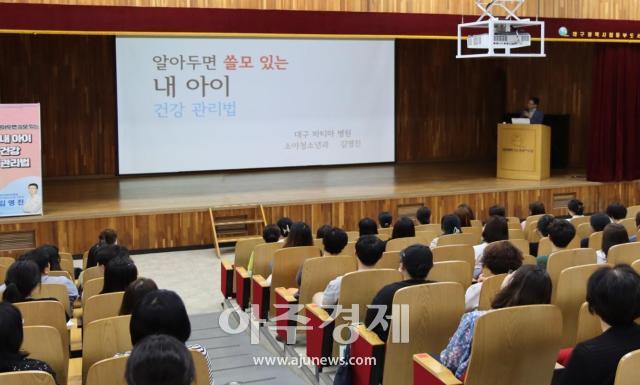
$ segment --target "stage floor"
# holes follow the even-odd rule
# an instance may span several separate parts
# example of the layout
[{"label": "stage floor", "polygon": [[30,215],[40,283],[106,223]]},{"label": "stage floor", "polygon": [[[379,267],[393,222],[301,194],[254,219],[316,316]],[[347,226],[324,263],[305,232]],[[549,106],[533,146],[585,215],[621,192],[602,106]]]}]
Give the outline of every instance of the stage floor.
[{"label": "stage floor", "polygon": [[44,182],[44,202],[45,216],[38,217],[7,218],[0,220],[0,224],[26,222],[55,221],[83,218],[96,218],[140,214],[198,211],[211,207],[254,204],[273,205],[316,202],[314,203],[409,197],[418,195],[430,196],[546,188],[601,185],[595,182],[588,182],[580,171],[571,172],[565,171],[554,173],[550,179],[542,181],[515,181],[495,178],[495,163],[458,162],[454,163],[443,163],[333,167],[259,171],[230,172],[190,175],[124,177],[93,179],[51,180]]}]

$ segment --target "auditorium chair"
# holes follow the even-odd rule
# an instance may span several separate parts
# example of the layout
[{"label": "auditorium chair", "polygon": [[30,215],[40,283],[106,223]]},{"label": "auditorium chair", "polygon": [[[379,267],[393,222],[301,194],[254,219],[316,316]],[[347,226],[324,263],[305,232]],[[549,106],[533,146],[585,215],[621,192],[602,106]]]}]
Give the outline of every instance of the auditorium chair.
[{"label": "auditorium chair", "polygon": [[104,276],[104,271],[103,267],[99,266],[95,266],[85,270],[83,274],[83,283],[88,281],[92,279],[99,278]]},{"label": "auditorium chair", "polygon": [[602,244],[603,232],[601,231],[597,231],[599,232],[594,232],[589,235],[588,243],[588,247],[594,250],[601,250],[602,248]]},{"label": "auditorium chair", "polygon": [[11,257],[0,257],[0,265],[2,265],[8,268],[12,264],[15,262],[15,259]]},{"label": "auditorium chair", "polygon": [[347,231],[348,241],[351,242],[357,242],[357,241],[359,238],[359,231]]},{"label": "auditorium chair", "polygon": [[17,303],[13,304],[20,310],[23,321],[23,326],[49,326],[55,328],[60,335],[63,346],[66,347],[65,352],[68,358],[69,352],[70,340],[70,336],[63,305],[59,301],[34,301]]},{"label": "auditorium chair", "polygon": [[82,367],[82,374],[83,384],[85,384],[88,376],[89,369],[92,365],[101,360],[114,357],[117,353],[124,353],[132,349],[129,327],[131,316],[126,315],[101,319],[86,325],[83,332]]},{"label": "auditorium chair", "polygon": [[416,244],[421,244],[420,240],[416,237],[405,237],[401,238],[392,239],[388,240],[386,246],[386,251],[401,251],[410,246]]},{"label": "auditorium chair", "polygon": [[72,282],[74,281],[71,277],[68,271],[64,270],[58,271],[49,271],[49,274],[47,275],[54,277],[64,277],[68,279]]},{"label": "auditorium chair", "polygon": [[16,372],[0,373],[0,384],[5,385],[57,385],[54,378],[48,373],[40,371],[23,371],[21,372]]},{"label": "auditorium chair", "polygon": [[[538,248],[538,252],[537,256],[549,256],[552,251],[553,245],[549,237],[544,237],[539,240]],[[580,240],[576,235],[567,246],[566,249],[575,249],[580,248]]]},{"label": "auditorium chair", "polygon": [[438,237],[437,246],[460,245],[468,245],[472,246],[476,245],[480,243],[480,239],[476,239],[476,236],[473,234],[468,234],[461,233],[457,234],[442,235]]},{"label": "auditorium chair", "polygon": [[[253,274],[267,276],[270,274],[270,267],[275,251],[282,248],[283,243],[277,242],[273,243],[260,243],[254,246],[253,250],[254,254]],[[245,266],[235,266],[235,278],[236,298],[239,308],[243,310],[251,306],[251,277]],[[220,283],[225,285],[228,290],[233,288],[232,284],[226,278]]]},{"label": "auditorium chair", "polygon": [[517,217],[509,217],[505,218],[507,219],[508,228],[511,229],[522,229],[521,222],[519,218]]},{"label": "auditorium chair", "polygon": [[321,257],[321,250],[314,246],[296,247],[284,248],[276,250],[273,256],[273,264],[271,285],[268,285],[265,278],[261,275],[253,275],[252,280],[252,303],[257,306],[257,310],[256,319],[264,320],[275,315],[275,288],[281,287],[288,288],[292,288],[297,287],[296,276],[298,271],[306,259],[317,257]]},{"label": "auditorium chair", "polygon": [[375,267],[379,269],[398,269],[400,264],[400,258],[401,251],[385,251],[380,259],[376,264]]},{"label": "auditorium chair", "polygon": [[468,263],[463,261],[445,261],[443,262],[438,262],[434,263],[433,267],[429,273],[427,279],[436,282],[453,282],[458,283],[466,290],[471,285],[472,279],[472,273]]},{"label": "auditorium chair", "polygon": [[482,286],[480,292],[478,310],[490,310],[492,302],[497,293],[501,290],[502,284],[507,275],[508,274],[498,274],[487,277],[482,283]]},{"label": "auditorium chair", "polygon": [[36,299],[45,298],[54,298],[61,303],[64,307],[66,314],[71,318],[71,305],[67,289],[64,284],[52,283],[45,284],[41,284],[36,287],[31,294],[32,297]]},{"label": "auditorium chair", "polygon": [[[525,220],[524,233],[528,236],[532,231],[536,229],[538,220],[546,214],[537,214],[539,215],[534,215],[528,216]],[[531,243],[531,239],[527,238],[527,241],[528,239]]]},{"label": "auditorium chair", "polygon": [[472,227],[478,227],[482,228],[483,226],[482,221],[477,219],[471,219],[470,222]]},{"label": "auditorium chair", "polygon": [[8,269],[9,268],[5,265],[0,264],[0,282],[5,282],[6,277],[6,273]]},{"label": "auditorium chair", "polygon": [[95,363],[90,367],[87,376],[86,385],[127,385],[125,379],[125,373],[128,356],[121,356],[117,357],[106,358]]},{"label": "auditorium chair", "polygon": [[636,350],[625,355],[619,362],[617,367],[614,385],[638,385],[638,378],[640,378],[640,350]]},{"label": "auditorium chair", "polygon": [[640,274],[640,260],[633,262],[631,266],[634,270]]},{"label": "auditorium chair", "polygon": [[96,295],[99,295],[103,289],[104,283],[104,277],[100,277],[85,282],[83,289],[82,298],[81,302],[83,307],[88,299]]},{"label": "auditorium chair", "polygon": [[548,259],[547,266],[547,271],[551,279],[553,286],[553,291],[555,294],[557,287],[559,278],[562,271],[567,268],[577,266],[595,264],[597,261],[595,250],[588,248],[582,248],[580,249],[562,250],[551,254]]},{"label": "auditorium chair", "polygon": [[581,306],[579,311],[578,318],[578,322],[576,334],[576,344],[577,344],[596,337],[603,333],[602,326],[601,322],[599,317],[593,314],[589,310],[588,302],[584,302]]},{"label": "auditorium chair", "polygon": [[[326,256],[324,257],[318,257],[305,260],[302,266],[302,274],[301,285],[298,299],[294,295],[295,291],[290,288],[281,287],[275,288],[276,300],[276,313],[281,319],[276,320],[277,332],[284,341],[294,341],[295,333],[288,339],[289,334],[296,330],[297,322],[294,320],[289,320],[284,317],[288,310],[286,305],[294,306],[300,304],[297,309],[303,309],[305,304],[312,303],[313,295],[324,290],[329,282],[339,276],[356,271],[357,265],[355,258],[350,256]],[[300,311],[295,311],[296,315]]]},{"label": "auditorium chair", "polygon": [[[374,333],[361,324],[356,329],[356,339],[351,345],[351,357],[357,358],[376,357],[376,365],[362,365],[354,366],[352,372],[354,385],[369,385],[382,383],[383,385],[412,384],[412,356],[417,353],[426,352],[435,356],[447,346],[449,339],[454,333],[464,312],[464,291],[460,284],[449,282],[411,286],[398,290],[393,297],[394,312],[388,324],[389,330],[387,341],[383,341]],[[396,310],[402,314],[395,314]]]},{"label": "auditorium chair", "polygon": [[73,256],[71,253],[67,252],[59,252],[58,254],[60,257],[61,262],[63,260],[71,261],[73,264]]},{"label": "auditorium chair", "polygon": [[342,256],[348,256],[355,257],[356,255],[355,244],[356,246],[356,241],[351,242],[350,240],[344,248],[340,254]]},{"label": "auditorium chair", "polygon": [[635,206],[631,206],[627,207],[627,214],[626,218],[635,218],[637,213],[640,211],[640,205],[633,205]]},{"label": "auditorium chair", "polygon": [[582,223],[576,227],[576,236],[580,239],[588,238],[594,231],[593,230],[590,223]]},{"label": "auditorium chair", "polygon": [[265,243],[262,237],[252,237],[238,240],[235,245],[235,255],[233,263],[221,258],[221,291],[224,298],[231,298],[235,296],[237,283],[235,279],[236,275],[234,273],[235,268],[242,267],[246,269],[252,252],[256,245]]},{"label": "auditorium chair", "polygon": [[537,259],[529,254],[523,253],[523,265],[537,265]]},{"label": "auditorium chair", "polygon": [[421,231],[425,231],[434,232],[438,234],[442,234],[442,229],[440,224],[420,224],[422,225],[417,225],[415,226],[415,230],[416,232]]},{"label": "auditorium chair", "polygon": [[83,308],[83,325],[86,326],[97,320],[111,317],[118,316],[121,305],[124,292],[115,292],[113,293],[101,294],[93,296],[87,300]]},{"label": "auditorium chair", "polygon": [[[325,309],[315,304],[306,304],[305,309],[305,315],[310,319],[307,324],[306,337],[307,342],[306,349],[307,356],[319,361],[323,357],[329,358],[338,354],[338,344],[334,343],[333,334],[334,330],[343,330],[349,322],[353,323],[364,322],[367,308],[380,289],[388,284],[402,280],[402,275],[398,270],[384,269],[371,269],[373,270],[358,271],[346,274],[342,280],[338,304],[344,311],[337,314],[330,308]],[[350,309],[357,309],[358,314],[353,314]],[[347,318],[353,318],[348,322]],[[323,367],[317,367],[319,371]]]},{"label": "auditorium chair", "polygon": [[541,239],[542,237],[540,233],[538,232],[537,227],[538,222],[539,221],[535,220],[524,230],[525,238],[528,242],[533,243],[538,243]]},{"label": "auditorium chair", "polygon": [[481,243],[482,237],[483,228],[481,227],[477,227],[472,226],[468,227],[462,227],[462,230],[461,228],[463,234],[471,234],[475,236],[475,244],[477,244]]},{"label": "auditorium chair", "polygon": [[88,255],[89,251],[88,250],[83,253],[83,260],[82,267],[83,271],[87,269]]},{"label": "auditorium chair", "polygon": [[24,335],[21,350],[29,353],[29,358],[44,361],[53,369],[56,375],[56,382],[59,384],[67,384],[69,361],[68,346],[66,349],[59,332],[54,327],[48,326],[24,326],[23,331]]},{"label": "auditorium chair", "polygon": [[434,263],[437,262],[455,261],[459,261],[468,262],[471,274],[472,274],[475,266],[475,255],[473,247],[469,245],[448,245],[446,246],[437,246],[432,250]]},{"label": "auditorium chair", "polygon": [[563,329],[561,341],[561,347],[563,348],[575,346],[577,338],[578,321],[581,307],[586,298],[587,284],[589,278],[600,266],[596,264],[571,267],[562,270],[556,285],[557,286],[552,295],[552,303],[561,309],[563,317]]},{"label": "auditorium chair", "polygon": [[440,235],[440,232],[428,231],[416,231],[415,235],[419,242],[420,243],[426,245],[430,245],[432,241]]},{"label": "auditorium chair", "polygon": [[531,305],[505,308],[491,311],[478,318],[475,328],[469,364],[464,381],[458,380],[452,372],[427,353],[416,354],[413,358],[413,385],[532,385],[549,384],[552,378],[559,349],[562,324],[562,314],[557,307],[550,305]]},{"label": "auditorium chair", "polygon": [[211,379],[209,377],[209,371],[208,364],[207,360],[205,356],[199,352],[194,350],[190,350],[191,355],[194,363],[195,369],[195,379],[191,385],[208,385],[211,383]]},{"label": "auditorium chair", "polygon": [[640,242],[632,242],[634,243],[619,244],[611,247],[608,252],[607,257],[607,262],[612,265],[622,264],[626,264],[630,265],[637,260],[640,260]]},{"label": "auditorium chair", "polygon": [[523,238],[519,239],[515,239],[509,238],[509,242],[523,253],[523,255],[527,255],[531,253],[530,252],[529,242]]},{"label": "auditorium chair", "polygon": [[576,228],[582,224],[586,224],[585,223],[590,225],[590,217],[588,216],[580,216],[582,217],[577,217],[569,219],[569,222]]},{"label": "auditorium chair", "polygon": [[635,218],[627,218],[620,221],[619,224],[623,225],[627,231],[628,235],[631,236],[636,235],[638,229],[636,225]]},{"label": "auditorium chair", "polygon": [[[377,236],[380,240],[384,241],[388,241],[391,237],[391,234],[387,234],[379,233],[381,234],[377,234]],[[416,229],[416,233],[418,232]]]},{"label": "auditorium chair", "polygon": [[[69,276],[68,278],[72,281],[70,282],[75,282],[75,268],[72,261],[64,259],[63,261],[61,258],[60,265],[62,271],[67,272]],[[51,271],[48,273],[56,273],[55,271]]]},{"label": "auditorium chair", "polygon": [[520,228],[514,228],[512,229],[508,229],[508,238],[510,241],[513,240],[525,240],[526,242],[524,231]]},{"label": "auditorium chair", "polygon": [[[393,228],[392,227],[388,227],[386,228],[378,228],[378,234],[383,234],[388,236],[391,237],[392,232]],[[418,230],[416,227],[416,231]],[[424,229],[419,229],[422,230]]]}]

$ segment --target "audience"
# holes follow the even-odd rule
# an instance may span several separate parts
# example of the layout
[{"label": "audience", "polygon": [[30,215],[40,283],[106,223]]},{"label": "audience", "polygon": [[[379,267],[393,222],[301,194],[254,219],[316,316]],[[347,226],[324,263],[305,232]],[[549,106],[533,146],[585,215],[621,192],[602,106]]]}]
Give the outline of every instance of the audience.
[{"label": "audience", "polygon": [[[546,214],[538,219],[536,227],[536,231],[541,238],[549,237],[549,227],[555,219],[554,215]],[[530,242],[529,249],[530,255],[536,256],[538,254],[538,250],[539,242]]]},{"label": "audience", "polygon": [[[275,243],[279,241],[281,236],[281,231],[279,226],[275,225],[267,225],[263,230],[262,237],[265,243]],[[250,256],[247,266],[247,272],[249,276],[252,276],[254,260],[254,252],[252,249]]]},{"label": "audience", "polygon": [[571,217],[571,218],[582,217],[584,216],[584,207],[583,202],[577,199],[571,199],[568,203],[567,205],[569,213]]},{"label": "audience", "polygon": [[[157,334],[169,335],[179,340],[184,345],[191,336],[191,325],[182,299],[174,292],[166,290],[155,290],[144,296],[133,309],[130,324],[130,329],[131,341],[134,348],[145,338],[152,335]],[[207,351],[203,346],[195,344],[196,345],[187,345],[187,348],[201,353],[207,360],[209,367],[209,377],[213,385],[212,368]],[[123,353],[127,355],[130,353]]]},{"label": "audience", "polygon": [[284,218],[280,218],[277,222],[277,226],[279,227],[281,234],[282,237],[284,238],[288,237],[291,228],[293,224],[293,222],[290,218],[286,217],[282,217]]},{"label": "audience", "polygon": [[430,224],[431,214],[431,210],[430,208],[426,206],[422,206],[417,210],[416,215],[417,220],[419,224]]},{"label": "audience", "polygon": [[[575,236],[576,231],[573,225],[567,221],[563,220],[554,220],[550,225],[548,229],[549,233],[549,238],[551,242],[552,246],[551,254],[558,251],[566,249]],[[545,270],[549,255],[545,255],[536,257],[538,265]]]},{"label": "audience", "polygon": [[14,303],[32,301],[31,295],[33,291],[41,282],[41,273],[39,267],[34,261],[21,259],[13,263],[7,270],[4,284],[0,288],[3,292],[2,295],[2,300],[7,302]]},{"label": "audience", "polygon": [[[590,225],[594,233],[595,232],[599,232],[604,230],[605,226],[611,223],[611,220],[607,214],[603,213],[596,213],[592,215],[591,214],[590,218]],[[589,237],[586,237],[582,239],[581,238],[580,247],[587,248],[588,246]]]},{"label": "audience", "polygon": [[[310,246],[314,245],[313,239],[310,227],[306,223],[302,222],[294,222],[289,228],[289,233],[284,243],[283,248],[295,247]],[[267,285],[271,284],[272,275],[270,274],[266,280]],[[301,265],[298,269],[301,270]]]},{"label": "audience", "polygon": [[45,249],[39,248],[29,252],[20,258],[23,259],[35,262],[40,270],[41,278],[41,283],[50,284],[61,284],[66,287],[71,305],[79,295],[78,290],[74,283],[66,277],[60,276],[49,276],[49,256],[45,251]]},{"label": "audience", "polygon": [[[104,273],[105,268],[111,259],[118,257],[129,257],[129,252],[127,248],[123,246],[117,244],[109,245],[105,244],[98,249],[95,254],[95,265],[90,267],[98,267]],[[78,279],[80,286],[84,286],[84,270],[80,275]],[[87,269],[90,269],[89,265],[87,265]]]},{"label": "audience", "polygon": [[640,315],[640,277],[633,269],[626,265],[619,265],[614,267],[603,267],[594,273],[589,279],[587,286],[587,300],[590,312],[600,318],[604,333],[592,339],[578,344],[573,351],[568,364],[561,378],[561,385],[614,385],[617,364],[625,354],[640,348],[640,326],[634,322]]},{"label": "audience", "polygon": [[510,273],[516,270],[522,266],[523,260],[522,252],[510,242],[506,240],[501,240],[488,245],[484,251],[481,261],[482,267],[486,269],[478,278],[478,282],[467,289],[465,296],[465,311],[472,311],[478,308],[481,290],[483,281],[489,277],[484,274],[489,273],[492,275],[496,275]]},{"label": "audience", "polygon": [[360,236],[367,235],[377,235],[378,233],[378,228],[377,223],[372,219],[367,217],[362,219],[361,219],[358,224],[359,230],[359,234]]},{"label": "audience", "polygon": [[392,239],[411,237],[415,237],[415,226],[413,221],[409,217],[403,216],[397,220],[393,227],[391,238]]},{"label": "audience", "polygon": [[[48,364],[42,361],[27,358],[30,354],[21,350],[24,336],[22,316],[18,308],[7,302],[0,302],[0,373],[24,371],[43,371],[48,373],[55,377],[55,372]],[[33,264],[33,265],[37,272],[37,266]]]},{"label": "audience", "polygon": [[110,260],[105,267],[104,276],[104,282],[103,289],[100,294],[105,294],[109,293],[125,291],[130,284],[137,279],[138,271],[133,261],[128,257],[122,257],[118,256]]},{"label": "audience", "polygon": [[152,279],[146,278],[138,278],[127,287],[124,293],[121,306],[119,311],[119,315],[127,315],[132,313],[133,309],[142,298],[149,293],[158,289],[157,285]]},{"label": "audience", "polygon": [[612,223],[618,223],[626,218],[627,212],[626,207],[622,204],[618,202],[614,202],[609,205],[606,210],[606,214],[610,217]]},{"label": "audience", "polygon": [[378,221],[381,228],[390,228],[393,222],[393,218],[392,215],[388,212],[384,211],[386,212],[381,212],[378,216]]},{"label": "audience", "polygon": [[335,256],[340,255],[348,243],[348,237],[347,233],[343,230],[339,228],[335,227],[329,229],[326,233],[323,239],[323,249],[324,247],[323,255],[331,255]]},{"label": "audience", "polygon": [[[492,309],[499,309],[508,307],[541,304],[549,304],[551,299],[552,285],[549,275],[541,268],[531,265],[524,265],[504,280],[502,290],[496,295],[491,304]],[[463,379],[467,370],[471,353],[471,349],[475,324],[478,318],[487,312],[475,310],[463,316],[457,329],[446,348],[440,353],[440,362],[455,374],[458,379]]]},{"label": "audience", "polygon": [[483,253],[486,247],[493,242],[508,240],[509,236],[507,220],[504,216],[491,216],[488,220],[482,232],[483,243],[473,246],[475,255],[474,279],[480,275],[482,267],[482,259]]},{"label": "audience", "polygon": [[616,245],[627,243],[629,242],[628,234],[624,226],[616,223],[610,223],[605,227],[603,231],[602,244],[602,249],[596,251],[597,257],[597,263],[602,264],[607,263],[607,259],[608,253],[610,248]]},{"label": "audience", "polygon": [[127,385],[191,385],[195,379],[195,366],[190,352],[183,343],[171,336],[159,334],[147,337],[134,347],[127,361],[125,375]]},{"label": "audience", "polygon": [[[381,258],[385,250],[385,242],[381,241],[376,235],[362,235],[355,244],[358,268],[357,271],[362,271],[374,268],[376,264]],[[323,306],[337,305],[339,299],[341,284],[343,276],[338,276],[329,283],[323,292],[316,293],[313,298],[314,303]]]},{"label": "audience", "polygon": [[465,204],[460,204],[453,213],[460,219],[460,223],[461,227],[469,227],[471,226],[471,222],[474,218],[473,212],[469,206]]},{"label": "audience", "polygon": [[118,241],[117,234],[116,230],[110,229],[105,229],[98,235],[98,243],[91,247],[88,252],[86,268],[93,267],[97,265],[97,251],[104,246],[117,245]]},{"label": "audience", "polygon": [[[529,204],[529,216],[539,215],[546,214],[544,203],[540,201],[536,201]],[[526,225],[527,221],[523,221],[521,224],[523,230],[525,230]]]},{"label": "audience", "polygon": [[317,230],[316,235],[316,239],[323,239],[326,233],[332,230],[333,228],[331,225],[327,224],[320,226]]},{"label": "audience", "polygon": [[41,252],[48,256],[49,264],[49,271],[62,271],[60,263],[61,258],[59,254],[59,250],[56,246],[52,245],[44,245],[37,248]]},{"label": "audience", "polygon": [[498,205],[494,205],[489,208],[489,217],[496,216],[506,217],[506,210],[504,206]]},{"label": "audience", "polygon": [[[447,235],[461,233],[461,228],[460,219],[457,215],[453,214],[449,214],[442,217],[441,221],[441,225],[442,235]],[[433,249],[438,246],[438,236],[431,241],[430,248]]]}]

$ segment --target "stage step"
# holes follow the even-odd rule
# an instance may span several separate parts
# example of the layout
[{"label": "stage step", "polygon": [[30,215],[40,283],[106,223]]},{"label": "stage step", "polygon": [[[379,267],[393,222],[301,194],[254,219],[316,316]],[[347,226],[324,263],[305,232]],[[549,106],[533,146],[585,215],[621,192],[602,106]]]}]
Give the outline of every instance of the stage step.
[{"label": "stage step", "polygon": [[[261,236],[263,227],[267,225],[264,209],[261,204],[256,204],[240,207],[233,207],[230,214],[230,207],[226,206],[217,208],[209,208],[209,212],[212,230],[214,245],[217,256],[221,257],[220,248],[220,243],[233,242],[243,239]],[[221,212],[226,212],[226,216],[220,216]],[[220,214],[216,220],[216,211]]]}]

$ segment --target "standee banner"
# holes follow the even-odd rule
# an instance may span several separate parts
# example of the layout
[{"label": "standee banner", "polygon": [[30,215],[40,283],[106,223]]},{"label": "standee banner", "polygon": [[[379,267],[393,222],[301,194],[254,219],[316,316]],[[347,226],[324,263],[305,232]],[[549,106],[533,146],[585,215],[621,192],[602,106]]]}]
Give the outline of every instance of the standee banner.
[{"label": "standee banner", "polygon": [[43,211],[40,115],[40,104],[0,104],[0,217],[32,215],[42,215]]}]

